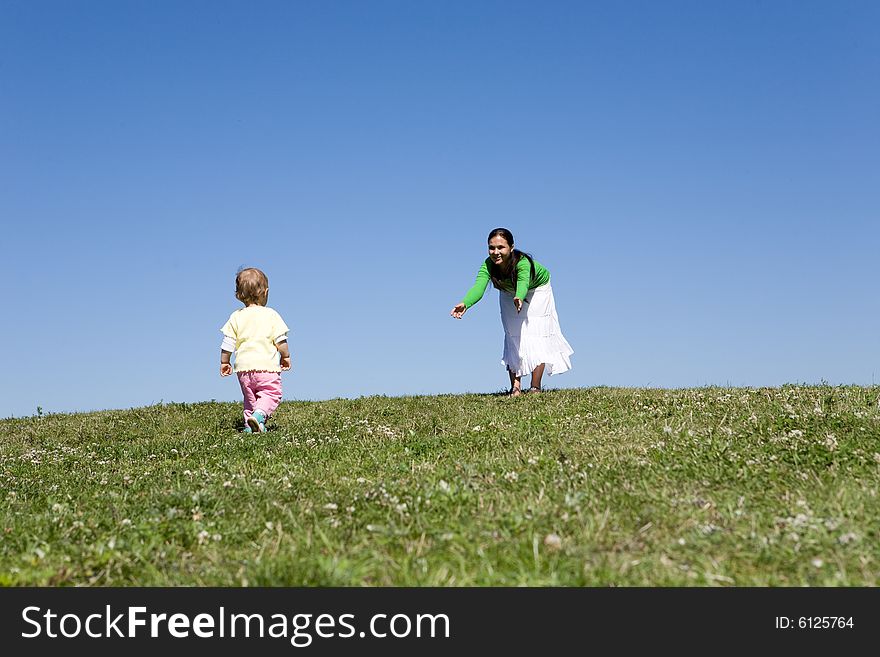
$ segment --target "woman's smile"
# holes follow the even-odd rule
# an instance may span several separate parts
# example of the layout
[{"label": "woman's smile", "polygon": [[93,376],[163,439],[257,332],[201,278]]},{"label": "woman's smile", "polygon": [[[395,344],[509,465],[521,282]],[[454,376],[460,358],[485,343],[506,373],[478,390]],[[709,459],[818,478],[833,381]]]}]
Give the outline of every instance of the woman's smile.
[{"label": "woman's smile", "polygon": [[502,236],[496,236],[489,240],[488,247],[489,256],[493,263],[497,265],[502,265],[507,262],[511,254],[511,246]]}]

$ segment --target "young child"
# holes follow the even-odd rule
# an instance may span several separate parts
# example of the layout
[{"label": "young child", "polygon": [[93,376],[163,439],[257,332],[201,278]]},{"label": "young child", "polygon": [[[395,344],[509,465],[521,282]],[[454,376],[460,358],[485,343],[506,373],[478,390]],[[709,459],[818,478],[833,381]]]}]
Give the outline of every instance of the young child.
[{"label": "young child", "polygon": [[267,276],[257,268],[247,268],[239,271],[236,277],[236,297],[245,307],[233,312],[221,330],[224,336],[221,346],[220,373],[224,377],[233,374],[233,367],[230,363],[231,355],[235,352],[235,368],[244,398],[245,433],[266,432],[265,423],[280,403],[282,392],[280,371],[291,370],[291,359],[287,342],[288,327],[276,311],[266,306],[269,288]]}]

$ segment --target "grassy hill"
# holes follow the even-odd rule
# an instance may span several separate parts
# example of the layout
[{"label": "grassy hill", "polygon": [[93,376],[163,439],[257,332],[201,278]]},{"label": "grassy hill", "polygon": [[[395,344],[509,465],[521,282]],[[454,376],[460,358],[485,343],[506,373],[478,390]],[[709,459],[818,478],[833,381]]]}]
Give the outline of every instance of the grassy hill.
[{"label": "grassy hill", "polygon": [[0,585],[286,585],[752,586],[876,586],[880,577],[880,387],[785,386],[781,388],[618,389],[598,388],[551,391],[512,400],[495,394],[284,402],[264,435],[243,435],[238,403],[167,404],[129,410],[0,420]]}]

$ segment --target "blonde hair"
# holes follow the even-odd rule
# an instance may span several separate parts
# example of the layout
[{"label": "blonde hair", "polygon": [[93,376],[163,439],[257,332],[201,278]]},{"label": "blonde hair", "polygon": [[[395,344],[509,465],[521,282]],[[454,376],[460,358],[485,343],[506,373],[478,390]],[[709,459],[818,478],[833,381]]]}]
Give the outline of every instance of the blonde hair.
[{"label": "blonde hair", "polygon": [[236,278],[236,290],[235,294],[236,298],[246,305],[255,304],[265,306],[267,302],[269,285],[267,276],[260,270],[256,268],[245,268],[238,271]]}]

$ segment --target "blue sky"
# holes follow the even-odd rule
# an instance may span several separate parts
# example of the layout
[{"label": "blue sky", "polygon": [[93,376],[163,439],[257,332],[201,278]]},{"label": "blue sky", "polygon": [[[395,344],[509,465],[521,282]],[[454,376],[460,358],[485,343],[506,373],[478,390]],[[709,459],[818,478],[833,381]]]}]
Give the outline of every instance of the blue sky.
[{"label": "blue sky", "polygon": [[232,294],[239,266],[260,266],[270,276],[270,303],[290,324],[295,369],[284,377],[286,399],[497,391],[506,386],[497,295],[493,290],[459,322],[447,315],[474,280],[490,229],[504,225],[551,273],[562,329],[575,350],[571,372],[545,380],[547,387],[757,385],[880,382],[880,321],[876,256],[880,243],[880,39],[880,5],[874,2],[485,2],[338,1],[290,2],[60,2],[0,0],[0,219],[4,227],[1,416],[142,406],[162,401],[240,400],[238,385],[218,375],[219,328],[238,305]]}]

